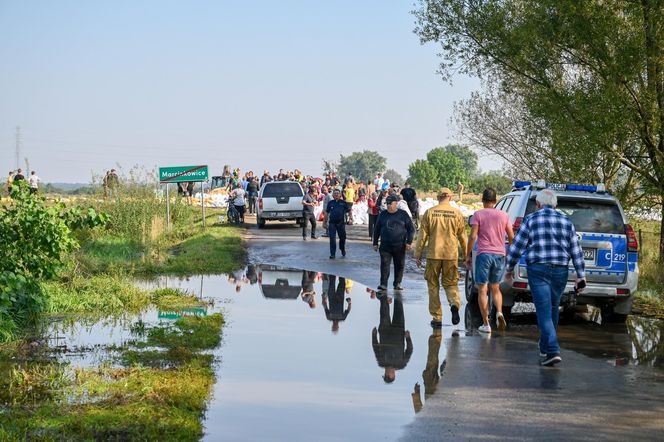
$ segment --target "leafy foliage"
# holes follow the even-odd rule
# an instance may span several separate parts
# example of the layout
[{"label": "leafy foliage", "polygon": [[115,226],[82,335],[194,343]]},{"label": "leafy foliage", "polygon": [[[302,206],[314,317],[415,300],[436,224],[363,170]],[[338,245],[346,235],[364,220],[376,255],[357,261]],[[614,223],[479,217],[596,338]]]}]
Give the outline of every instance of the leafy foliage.
[{"label": "leafy foliage", "polygon": [[396,170],[392,169],[387,169],[383,174],[383,178],[389,180],[391,184],[392,183],[396,183],[402,185],[404,184],[404,180],[403,178]]},{"label": "leafy foliage", "polygon": [[51,206],[46,205],[43,198],[37,194],[31,195],[25,183],[19,183],[13,190],[11,204],[0,208],[0,254],[3,258],[0,262],[0,325],[6,332],[0,331],[0,339],[10,337],[19,322],[29,319],[33,314],[42,310],[44,306],[44,299],[38,281],[54,278],[65,264],[68,254],[78,247],[78,243],[72,235],[72,229],[90,228],[106,223],[107,215],[98,213],[92,209],[68,208],[61,202]]},{"label": "leafy foliage", "polygon": [[468,190],[475,193],[480,193],[489,187],[494,188],[499,195],[505,194],[511,191],[512,187],[512,180],[498,172],[493,171],[478,175],[472,179]]},{"label": "leafy foliage", "polygon": [[375,151],[365,150],[361,152],[354,152],[348,156],[341,155],[338,167],[338,172],[341,177],[345,177],[350,172],[359,181],[368,182],[373,181],[376,173],[385,171],[387,159]]},{"label": "leafy foliage", "polygon": [[422,159],[418,159],[409,166],[409,180],[413,187],[425,191],[434,191],[438,186],[438,173],[434,166],[427,161]]},{"label": "leafy foliage", "polygon": [[[487,135],[498,134],[499,144],[509,144],[513,135],[526,134],[517,142],[543,161],[536,171],[543,174],[552,171],[565,178],[579,173],[579,181],[588,181],[599,175],[612,176],[624,191],[621,196],[629,196],[632,188],[647,196],[654,196],[659,208],[664,211],[664,68],[664,10],[660,1],[616,2],[565,0],[542,0],[526,2],[518,0],[468,2],[464,0],[420,0],[420,8],[414,11],[417,21],[416,31],[422,42],[440,43],[441,73],[447,79],[457,72],[478,76],[490,84],[494,92],[503,95],[503,105],[517,104],[517,130],[511,130],[509,125],[468,124],[469,129],[492,128]],[[489,106],[498,121],[503,121],[500,109]],[[660,243],[659,258],[664,261],[664,238]],[[490,146],[491,136],[483,136],[484,146]],[[544,155],[538,155],[537,149],[543,149]],[[483,114],[470,111],[479,117]]]}]

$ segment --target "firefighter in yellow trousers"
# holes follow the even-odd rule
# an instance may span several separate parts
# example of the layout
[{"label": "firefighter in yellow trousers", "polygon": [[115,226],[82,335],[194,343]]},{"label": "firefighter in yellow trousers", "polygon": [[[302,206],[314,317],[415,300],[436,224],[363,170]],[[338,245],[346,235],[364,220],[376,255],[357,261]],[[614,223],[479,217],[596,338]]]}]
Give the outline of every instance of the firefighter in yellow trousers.
[{"label": "firefighter in yellow trousers", "polygon": [[438,205],[427,210],[421,220],[414,256],[420,267],[424,249],[428,245],[426,259],[425,278],[428,284],[429,302],[429,310],[432,317],[431,325],[435,328],[442,327],[442,307],[439,292],[441,284],[446,293],[452,315],[452,323],[455,325],[459,323],[460,296],[458,286],[458,249],[460,244],[461,250],[465,251],[467,242],[466,221],[461,211],[450,205],[452,191],[448,188],[442,188],[438,193]]}]

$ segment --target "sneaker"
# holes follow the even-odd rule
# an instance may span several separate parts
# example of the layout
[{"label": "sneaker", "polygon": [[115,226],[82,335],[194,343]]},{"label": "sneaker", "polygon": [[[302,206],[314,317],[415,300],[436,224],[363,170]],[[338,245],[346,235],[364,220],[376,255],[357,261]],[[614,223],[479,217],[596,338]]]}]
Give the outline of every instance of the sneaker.
[{"label": "sneaker", "polygon": [[401,284],[398,284],[394,285],[394,290],[397,291],[403,291],[403,286],[402,288]]},{"label": "sneaker", "polygon": [[506,321],[504,317],[503,313],[499,312],[497,315],[496,322],[498,330],[503,331],[506,329]]},{"label": "sneaker", "polygon": [[556,364],[561,362],[562,360],[561,356],[559,354],[555,353],[556,354],[549,354],[544,357],[540,363],[543,366],[552,366]]},{"label": "sneaker", "polygon": [[306,241],[307,238],[305,237],[307,236],[303,236],[303,241]]},{"label": "sneaker", "polygon": [[346,252],[344,249],[342,252],[341,250],[342,257],[345,257],[346,256]]},{"label": "sneaker", "polygon": [[434,328],[441,328],[442,326],[442,321],[440,320],[432,319],[430,323],[430,325]]},{"label": "sneaker", "polygon": [[541,351],[539,351],[539,357],[543,359],[544,358],[548,355],[547,354]]},{"label": "sneaker", "polygon": [[329,235],[324,233],[325,234],[320,235],[323,237],[329,237]]},{"label": "sneaker", "polygon": [[450,309],[452,314],[452,324],[455,325],[459,324],[460,320],[460,318],[458,308],[456,305],[452,305]]},{"label": "sneaker", "polygon": [[387,287],[384,285],[379,285],[377,288],[378,291],[381,292],[387,291]]},{"label": "sneaker", "polygon": [[492,331],[490,325],[485,325],[483,324],[478,328],[479,332],[484,333],[490,334]]},{"label": "sneaker", "polygon": [[330,255],[329,258],[330,259],[335,259],[335,256],[334,255]]},{"label": "sneaker", "polygon": [[315,239],[313,240],[318,239],[318,236],[313,236],[312,234],[311,239]]}]

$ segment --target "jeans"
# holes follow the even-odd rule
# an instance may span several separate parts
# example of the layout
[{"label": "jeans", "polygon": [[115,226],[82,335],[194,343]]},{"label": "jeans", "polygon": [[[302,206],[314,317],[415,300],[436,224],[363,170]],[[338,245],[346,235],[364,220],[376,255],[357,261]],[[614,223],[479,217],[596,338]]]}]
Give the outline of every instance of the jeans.
[{"label": "jeans", "polygon": [[339,248],[342,253],[345,253],[346,231],[344,222],[336,223],[329,222],[328,226],[328,230],[330,245],[330,256],[336,256],[336,237],[338,233],[339,239]]},{"label": "jeans", "polygon": [[559,308],[561,296],[565,289],[568,276],[568,266],[556,266],[545,264],[532,264],[527,266],[528,274],[528,280],[536,310],[538,325],[540,332],[539,348],[541,352],[548,355],[560,353],[560,349],[556,333],[559,317]]},{"label": "jeans", "polygon": [[381,244],[379,251],[381,260],[380,269],[381,276],[380,277],[380,285],[386,288],[390,274],[390,264],[392,260],[394,264],[394,278],[393,285],[396,286],[401,283],[403,276],[405,264],[405,244],[391,245],[387,245]]},{"label": "jeans", "polygon": [[316,225],[316,221],[314,213],[308,212],[303,212],[302,234],[303,238],[306,238],[307,223],[308,221],[311,225],[311,237],[315,236]]}]

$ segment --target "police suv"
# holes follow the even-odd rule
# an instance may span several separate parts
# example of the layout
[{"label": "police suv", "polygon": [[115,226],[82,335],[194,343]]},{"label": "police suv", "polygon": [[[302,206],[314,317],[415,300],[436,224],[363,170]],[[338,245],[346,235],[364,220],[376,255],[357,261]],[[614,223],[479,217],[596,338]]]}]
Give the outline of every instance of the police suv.
[{"label": "police suv", "polygon": [[[576,273],[570,261],[568,282],[561,304],[564,313],[573,314],[574,303],[593,305],[601,309],[603,322],[624,322],[631,311],[634,293],[637,287],[639,273],[638,264],[638,244],[634,230],[629,224],[619,201],[607,192],[604,185],[553,184],[544,182],[516,181],[513,185],[513,190],[498,201],[496,208],[507,212],[514,229],[515,234],[525,216],[537,211],[535,199],[539,191],[545,188],[551,189],[556,193],[558,201],[557,211],[566,215],[574,224],[585,261],[587,287],[578,297],[573,296]],[[503,313],[510,313],[515,302],[532,302],[527,276],[528,269],[523,255],[514,270],[514,282],[510,285],[503,281],[500,286],[503,297]],[[465,287],[467,302],[477,302],[477,289],[473,281],[475,256],[473,252],[473,271],[466,272]]]}]

